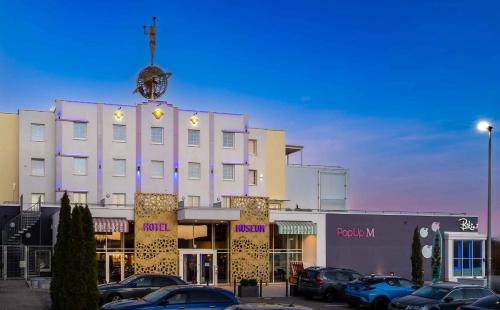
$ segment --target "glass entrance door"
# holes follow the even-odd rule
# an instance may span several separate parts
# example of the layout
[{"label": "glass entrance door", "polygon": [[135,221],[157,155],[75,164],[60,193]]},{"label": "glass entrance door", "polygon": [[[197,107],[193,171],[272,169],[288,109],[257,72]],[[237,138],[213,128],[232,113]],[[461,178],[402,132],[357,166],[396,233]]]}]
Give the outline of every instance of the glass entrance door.
[{"label": "glass entrance door", "polygon": [[116,253],[107,253],[106,258],[106,283],[121,281],[124,279],[124,254]]},{"label": "glass entrance door", "polygon": [[216,271],[217,273],[216,250],[180,250],[179,256],[180,276],[185,282],[192,284],[207,284],[213,285],[217,284]]}]

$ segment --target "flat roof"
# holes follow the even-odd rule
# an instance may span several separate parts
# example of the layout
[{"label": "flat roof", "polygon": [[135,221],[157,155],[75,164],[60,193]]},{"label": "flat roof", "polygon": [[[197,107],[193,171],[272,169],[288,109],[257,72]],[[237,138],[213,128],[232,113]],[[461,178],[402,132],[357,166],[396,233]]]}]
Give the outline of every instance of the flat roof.
[{"label": "flat roof", "polygon": [[295,153],[304,149],[304,147],[299,145],[291,145],[287,144],[285,148],[286,152],[286,155],[289,155]]}]

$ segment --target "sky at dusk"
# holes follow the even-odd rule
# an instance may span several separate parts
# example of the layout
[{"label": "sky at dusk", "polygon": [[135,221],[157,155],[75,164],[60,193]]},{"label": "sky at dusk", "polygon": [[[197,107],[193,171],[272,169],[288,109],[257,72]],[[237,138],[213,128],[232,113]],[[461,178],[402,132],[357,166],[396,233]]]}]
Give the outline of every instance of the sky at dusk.
[{"label": "sky at dusk", "polygon": [[[142,26],[151,24],[152,16],[157,16],[157,48],[155,64],[173,73],[167,93],[162,99],[182,108],[249,114],[252,127],[286,129],[288,143],[305,145],[304,162],[310,164],[339,165],[350,169],[350,197],[352,209],[455,212],[464,212],[481,216],[480,225],[485,228],[487,165],[487,136],[474,130],[477,120],[488,119],[500,129],[500,2],[495,1],[125,1],[0,1],[0,111],[15,112],[19,108],[49,110],[56,98],[122,104],[136,104],[142,99],[132,93],[137,73],[149,63],[148,37],[144,36]],[[500,158],[500,143],[495,131],[493,138],[493,183],[494,233],[500,235]]]}]

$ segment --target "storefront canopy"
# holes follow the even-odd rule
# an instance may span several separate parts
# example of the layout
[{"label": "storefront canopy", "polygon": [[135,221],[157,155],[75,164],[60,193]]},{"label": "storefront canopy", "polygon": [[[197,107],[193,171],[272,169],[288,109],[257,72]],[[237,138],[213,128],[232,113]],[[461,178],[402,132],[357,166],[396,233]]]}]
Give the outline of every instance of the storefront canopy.
[{"label": "storefront canopy", "polygon": [[99,233],[126,232],[124,233],[129,232],[129,224],[127,219],[125,218],[93,218],[94,228],[94,232]]},{"label": "storefront canopy", "polygon": [[290,234],[311,235],[315,235],[317,232],[317,227],[316,223],[311,222],[299,221],[278,221],[275,223],[278,227],[278,234]]}]

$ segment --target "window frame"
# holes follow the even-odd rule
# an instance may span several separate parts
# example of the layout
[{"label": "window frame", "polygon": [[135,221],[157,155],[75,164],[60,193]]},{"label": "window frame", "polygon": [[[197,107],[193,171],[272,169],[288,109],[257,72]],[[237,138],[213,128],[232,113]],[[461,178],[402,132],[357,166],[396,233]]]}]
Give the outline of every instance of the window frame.
[{"label": "window frame", "polygon": [[[258,184],[258,171],[255,169],[248,169],[249,178],[248,182],[249,186],[257,186]],[[250,182],[250,177],[252,171],[254,173],[253,182],[254,183]]]},{"label": "window frame", "polygon": [[[155,179],[163,179],[165,176],[165,165],[164,161],[160,160],[151,160],[151,177]],[[155,164],[159,164],[157,163],[161,163],[162,167],[161,172],[161,176],[159,175],[154,175],[153,171],[154,172],[155,171],[153,167],[154,167]]]},{"label": "window frame", "polygon": [[[201,178],[201,163],[197,162],[188,162],[188,179],[191,180],[200,180]],[[198,168],[198,176],[191,176],[191,171],[192,173],[191,167],[194,167],[192,166],[197,166]]]},{"label": "window frame", "polygon": [[[45,159],[43,158],[31,158],[30,165],[31,165],[30,174],[32,176],[40,177],[44,177],[45,175]],[[34,174],[33,171],[33,162],[41,162],[42,164],[42,173],[40,174]]]},{"label": "window frame", "polygon": [[[88,138],[88,129],[87,122],[77,121],[73,121],[73,140],[87,140]],[[78,131],[76,131],[76,127],[77,123],[79,125],[83,125],[85,128],[85,137],[78,137],[74,134]]]},{"label": "window frame", "polygon": [[[112,176],[115,177],[125,177],[126,175],[126,159],[118,158],[113,158],[112,161]],[[115,174],[115,165],[113,164],[118,161],[123,161],[124,165],[122,166],[124,167],[123,171],[123,175],[119,174]]]},{"label": "window frame", "polygon": [[[85,157],[73,157],[73,172],[72,174],[76,176],[84,176],[88,175],[88,159]],[[79,160],[84,160],[85,164],[85,169],[83,173],[78,173],[76,170],[76,162]]]},{"label": "window frame", "polygon": [[[45,140],[45,124],[37,123],[31,123],[31,136],[30,138],[32,142],[44,142]],[[33,132],[33,128],[39,126],[37,127],[41,127],[42,134],[41,135],[41,139],[34,139]]]},{"label": "window frame", "polygon": [[45,202],[45,193],[31,193],[31,201],[32,205],[36,203],[38,203],[38,198],[35,203],[33,200],[33,196],[36,195],[39,197],[43,198],[41,199],[40,200],[43,205]]},{"label": "window frame", "polygon": [[[223,148],[226,149],[234,149],[235,147],[235,132],[225,131],[224,130],[222,140]],[[232,137],[232,145],[228,146],[226,146],[226,138],[225,140],[226,135],[231,135]]]},{"label": "window frame", "polygon": [[[88,204],[88,192],[72,192],[72,199],[71,204],[78,205],[84,205]],[[85,197],[85,202],[75,202],[75,194],[79,195],[83,195],[79,197]]]},{"label": "window frame", "polygon": [[[112,137],[112,141],[115,142],[121,143],[125,143],[127,139],[126,125],[124,124],[112,124],[112,130],[113,128]],[[115,128],[121,128],[125,131],[123,131],[124,135],[124,138],[120,140],[121,139],[116,139],[115,134]]]},{"label": "window frame", "polygon": [[[223,164],[222,170],[222,177],[223,181],[235,181],[235,164]],[[226,167],[231,167],[232,169],[232,177],[231,179],[227,178],[226,179],[225,170]]]},{"label": "window frame", "polygon": [[[111,199],[112,197],[111,205],[117,206],[122,207],[120,206],[125,206],[126,204],[126,193],[112,193]],[[123,196],[123,204],[117,203],[113,203],[115,199],[115,197],[119,197],[117,196]]]},{"label": "window frame", "polygon": [[[258,154],[258,152],[257,139],[248,139],[248,154],[252,156],[257,156]],[[250,146],[252,143],[254,147],[252,148]],[[251,151],[252,150],[252,153]]]},{"label": "window frame", "polygon": [[[154,126],[151,127],[150,138],[151,144],[156,145],[163,145],[164,143],[164,127]],[[155,142],[153,139],[153,130],[156,129],[160,129],[161,133],[161,142]]]},{"label": "window frame", "polygon": [[[194,208],[198,208],[200,207],[201,197],[198,195],[188,195],[187,198],[187,207]],[[197,205],[194,205],[193,200],[194,202],[194,198],[198,199],[197,200]]]},{"label": "window frame", "polygon": [[[199,129],[188,129],[188,140],[187,145],[190,147],[200,147],[201,141],[201,133]],[[197,133],[197,144],[194,144],[190,143],[191,132],[192,134],[193,132]]]}]

